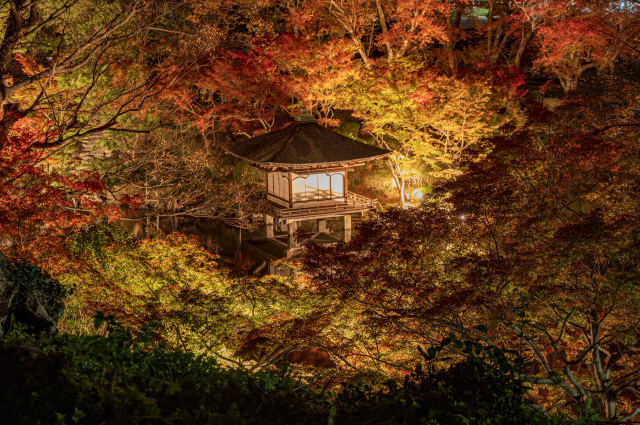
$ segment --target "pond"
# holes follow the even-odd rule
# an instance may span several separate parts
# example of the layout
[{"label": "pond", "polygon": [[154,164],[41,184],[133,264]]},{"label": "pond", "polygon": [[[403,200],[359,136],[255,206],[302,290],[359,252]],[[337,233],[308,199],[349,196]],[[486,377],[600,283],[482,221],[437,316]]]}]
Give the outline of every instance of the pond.
[{"label": "pond", "polygon": [[[149,237],[148,226],[159,227],[160,231],[166,234],[176,231],[189,235],[195,235],[200,239],[202,246],[210,252],[220,256],[221,265],[237,270],[243,270],[249,273],[258,275],[271,274],[290,275],[290,269],[277,269],[273,263],[276,259],[285,258],[285,247],[282,242],[278,243],[266,238],[266,230],[264,225],[260,226],[253,230],[242,229],[230,226],[221,220],[202,218],[169,218],[157,221],[148,221],[143,218],[127,218],[119,222],[137,237],[142,238]],[[323,234],[322,242],[331,242],[342,239],[344,234],[340,218],[327,219],[328,236]],[[299,222],[298,227],[313,234],[319,230],[316,219]],[[286,239],[286,228],[276,229],[275,236],[281,241]]]}]

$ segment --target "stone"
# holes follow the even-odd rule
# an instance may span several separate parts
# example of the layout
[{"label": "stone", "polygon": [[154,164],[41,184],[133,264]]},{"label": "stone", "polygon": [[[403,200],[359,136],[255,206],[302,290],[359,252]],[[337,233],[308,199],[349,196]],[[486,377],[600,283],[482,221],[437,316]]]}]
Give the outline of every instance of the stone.
[{"label": "stone", "polygon": [[271,215],[265,214],[264,217],[265,225],[266,237],[269,238],[273,238],[274,236],[274,219]]},{"label": "stone", "polygon": [[23,282],[17,281],[12,266],[4,255],[0,252],[0,338],[8,331],[14,321],[20,322],[28,327],[29,332],[36,334],[43,332],[52,335],[57,334],[57,323],[64,311],[64,304],[60,302],[46,302],[47,298],[52,297],[43,290],[30,287]]},{"label": "stone", "polygon": [[296,237],[295,234],[297,230],[297,222],[295,221],[290,221],[288,224],[288,248],[292,249],[293,248],[297,248],[298,246],[298,242]]},{"label": "stone", "polygon": [[9,264],[5,257],[0,252],[0,337],[4,336],[4,329],[9,326],[8,319],[9,321],[13,310],[18,292],[18,285],[14,284],[10,279],[9,269]]}]

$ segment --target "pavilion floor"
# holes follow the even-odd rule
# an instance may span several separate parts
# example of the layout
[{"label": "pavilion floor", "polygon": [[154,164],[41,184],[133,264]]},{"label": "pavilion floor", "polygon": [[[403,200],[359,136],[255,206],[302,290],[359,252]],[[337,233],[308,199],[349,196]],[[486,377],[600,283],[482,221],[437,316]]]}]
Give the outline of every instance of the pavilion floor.
[{"label": "pavilion floor", "polygon": [[291,208],[287,208],[268,201],[262,207],[263,212],[271,216],[277,220],[304,220],[319,219],[352,215],[359,215],[366,211],[375,210],[377,201],[357,194],[352,192],[347,192],[347,202],[339,202],[310,206],[303,206]]}]

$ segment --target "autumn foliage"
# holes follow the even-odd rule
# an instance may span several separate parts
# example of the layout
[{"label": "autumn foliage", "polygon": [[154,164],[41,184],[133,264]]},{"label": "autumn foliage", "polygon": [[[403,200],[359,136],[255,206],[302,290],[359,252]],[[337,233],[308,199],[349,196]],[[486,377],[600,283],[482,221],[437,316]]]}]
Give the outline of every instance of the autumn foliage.
[{"label": "autumn foliage", "polygon": [[631,418],[637,413],[635,392],[640,370],[635,319],[640,301],[636,286],[638,275],[638,175],[636,142],[608,134],[596,136],[575,126],[548,120],[548,113],[530,116],[536,123],[519,132],[506,127],[506,135],[490,139],[491,153],[478,159],[479,153],[469,153],[465,163],[466,173],[440,186],[435,197],[419,209],[409,211],[393,210],[364,220],[353,242],[333,248],[309,245],[303,268],[322,293],[340,300],[343,307],[356,310],[351,348],[354,358],[364,358],[378,366],[402,369],[410,357],[409,347],[415,344],[428,345],[452,330],[462,338],[482,338],[486,344],[518,350],[526,358],[525,379],[534,384],[553,386],[540,392],[540,402],[553,403],[563,390],[569,403],[580,404],[592,399],[606,418]]},{"label": "autumn foliage", "polygon": [[[389,387],[406,378],[407,391],[418,390],[416,364],[427,359],[435,369],[475,367],[478,353],[507,353],[508,360],[523,359],[509,377],[533,387],[526,396],[549,410],[575,414],[593,409],[606,421],[629,420],[639,413],[640,366],[637,318],[640,314],[638,141],[640,89],[639,2],[591,0],[561,1],[309,0],[230,0],[38,1],[12,0],[0,7],[0,103],[0,251],[44,267],[69,288],[74,288],[60,330],[76,334],[105,333],[92,327],[93,315],[110,315],[135,335],[151,336],[157,344],[214,358],[222,364],[255,372],[274,370],[289,353],[313,349],[329,357],[335,369],[324,374],[307,370],[301,376],[331,392],[341,380]],[[226,270],[196,237],[161,233],[160,218],[217,218],[244,228],[259,225],[263,175],[224,153],[228,143],[284,127],[303,108],[309,109],[319,123],[355,139],[394,151],[385,162],[358,168],[353,180],[383,201],[378,212],[362,219],[351,242],[328,247],[309,243],[292,277],[255,277]],[[158,223],[150,239],[137,240],[113,223],[129,214]],[[417,189],[429,195],[420,201],[407,195]]]},{"label": "autumn foliage", "polygon": [[[105,192],[104,184],[96,173],[86,170],[67,172],[52,159],[46,150],[33,148],[33,144],[43,140],[43,119],[34,119],[24,118],[15,122],[12,128],[0,135],[0,231],[3,236],[4,248],[15,254],[37,262],[50,269],[65,256],[60,250],[66,238],[77,228],[108,212],[97,197]],[[76,213],[75,208],[80,208],[93,215]],[[73,199],[68,195],[74,194]]]}]

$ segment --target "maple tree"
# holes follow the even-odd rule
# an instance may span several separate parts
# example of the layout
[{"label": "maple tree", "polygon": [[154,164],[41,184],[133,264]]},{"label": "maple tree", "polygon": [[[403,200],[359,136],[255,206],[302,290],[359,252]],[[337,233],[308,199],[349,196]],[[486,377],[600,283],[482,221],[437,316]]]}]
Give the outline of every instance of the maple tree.
[{"label": "maple tree", "polygon": [[260,198],[257,194],[263,190],[260,173],[243,163],[238,164],[219,151],[207,151],[206,144],[202,143],[202,137],[193,129],[180,131],[173,130],[157,130],[149,134],[139,135],[128,140],[127,149],[118,151],[115,155],[115,164],[104,177],[116,182],[117,188],[112,191],[116,197],[138,195],[140,202],[153,212],[156,218],[199,217],[216,218],[236,227],[246,227],[250,225],[250,216],[256,213]]},{"label": "maple tree", "polygon": [[[310,245],[303,261],[305,269],[320,292],[339,300],[345,308],[357,310],[351,356],[370,358],[375,364],[400,369],[410,360],[414,344],[428,344],[455,329],[461,338],[480,337],[488,344],[517,349],[528,362],[523,375],[529,382],[561,389],[574,404],[594,400],[607,420],[628,420],[638,413],[636,394],[640,368],[637,346],[637,310],[640,301],[636,286],[639,270],[637,246],[638,218],[638,194],[637,139],[618,138],[616,134],[585,131],[570,120],[570,111],[564,116],[534,116],[535,125],[524,126],[521,130],[507,129],[506,135],[492,139],[492,151],[480,160],[470,152],[466,172],[441,186],[442,206],[436,204],[412,211],[391,211],[363,221],[351,243],[334,248]],[[547,400],[541,392],[541,402],[551,404],[562,395],[552,392]]]},{"label": "maple tree", "polygon": [[[140,122],[131,121],[131,114],[139,111],[168,84],[179,71],[176,67],[164,70],[157,66],[153,69],[143,61],[135,60],[135,53],[145,55],[143,30],[159,17],[154,13],[140,13],[149,4],[139,1],[128,3],[107,3],[79,0],[44,2],[31,2],[12,0],[3,4],[1,18],[3,25],[0,46],[0,98],[2,106],[0,113],[0,184],[3,199],[1,227],[4,249],[27,258],[51,269],[61,265],[55,257],[69,254],[61,251],[64,239],[72,230],[104,215],[114,216],[118,206],[106,206],[102,202],[107,192],[101,175],[87,164],[79,165],[69,154],[69,146],[72,141],[91,135],[103,135],[105,130],[118,131],[141,131]],[[137,52],[131,49],[141,43]]]},{"label": "maple tree", "polygon": [[[199,92],[194,98],[180,97],[181,108],[186,117],[195,121],[205,136],[208,151],[212,144],[222,144],[220,133],[226,131],[236,135],[251,136],[281,126],[286,116],[295,114],[300,106],[308,107],[323,124],[333,126],[341,124],[334,117],[334,109],[353,110],[355,117],[363,121],[365,132],[377,143],[397,151],[389,166],[399,192],[400,204],[407,202],[403,190],[407,179],[421,179],[426,172],[442,171],[441,176],[454,174],[460,153],[497,125],[499,119],[489,119],[505,100],[514,98],[514,90],[522,81],[521,75],[512,69],[504,70],[498,66],[478,68],[480,75],[427,67],[439,61],[424,59],[442,43],[456,44],[453,33],[446,35],[453,24],[460,33],[460,22],[450,23],[451,6],[438,2],[339,2],[327,1],[305,2],[296,1],[241,4],[231,14],[227,1],[197,2],[193,19],[199,22],[207,16],[228,16],[214,29],[208,26],[193,36],[200,38],[215,37],[197,60],[198,66],[184,82],[183,94],[191,84]],[[263,17],[279,14],[286,24],[284,31]],[[471,3],[460,1],[459,17],[473,9]],[[230,21],[246,29],[228,35]],[[379,27],[383,34],[375,34]]]},{"label": "maple tree", "polygon": [[42,164],[44,155],[41,150],[30,149],[33,143],[43,139],[41,120],[35,119],[23,118],[16,121],[9,133],[3,132],[0,137],[0,234],[2,238],[3,249],[31,260],[36,260],[51,269],[56,263],[54,256],[71,230],[89,221],[91,217],[72,212],[68,208],[73,206],[67,192],[74,191],[76,206],[92,210],[99,215],[104,208],[96,203],[93,195],[104,193],[105,188],[99,176],[89,170],[66,173],[56,170],[47,170]]},{"label": "maple tree", "polygon": [[[608,2],[592,1],[573,4],[561,4],[556,7],[565,8],[554,20],[548,19],[546,24],[539,30],[539,41],[541,48],[541,55],[536,61],[536,65],[552,72],[556,75],[565,91],[576,91],[581,75],[590,69],[610,67],[618,56],[623,43],[629,35],[627,25],[627,14],[621,14]],[[619,38],[617,40],[603,35],[613,32],[612,24],[617,27],[615,31]]]},{"label": "maple tree", "polygon": [[75,292],[67,299],[67,311],[60,323],[60,330],[71,333],[93,333],[92,325],[94,314],[111,315],[133,333],[143,333],[149,325],[157,341],[174,348],[216,358],[223,364],[245,368],[250,371],[265,370],[283,360],[287,353],[304,348],[324,339],[324,324],[331,323],[331,306],[321,299],[310,300],[311,291],[286,279],[234,276],[217,264],[218,257],[203,249],[198,238],[177,233],[138,241],[124,229],[114,225],[100,224],[75,233],[67,240],[74,255],[84,260],[85,268],[57,274],[61,283],[67,287],[75,287]]},{"label": "maple tree", "polygon": [[[464,263],[467,280],[483,288],[488,297],[482,302],[499,322],[521,340],[522,345],[541,366],[540,375],[530,378],[531,382],[557,384],[577,402],[594,397],[602,404],[606,419],[621,418],[627,420],[638,413],[633,396],[638,370],[635,343],[635,324],[633,320],[638,303],[635,285],[638,270],[637,255],[633,234],[637,231],[637,187],[631,183],[637,176],[634,142],[614,137],[599,137],[562,127],[555,123],[539,134],[518,133],[500,140],[490,155],[496,162],[472,165],[470,173],[458,181],[465,189],[451,187],[453,194],[451,200],[459,211],[464,213],[471,234],[485,236],[474,240],[472,254],[460,256],[458,263]],[[483,200],[472,200],[477,190],[482,190]],[[618,406],[624,406],[625,413],[619,416]],[[555,369],[564,376],[559,379]]]},{"label": "maple tree", "polygon": [[[45,138],[33,147],[62,147],[72,139],[111,129],[127,130],[118,121],[127,114],[140,110],[148,99],[158,93],[168,75],[156,68],[154,78],[148,78],[153,71],[138,61],[133,61],[131,47],[144,41],[141,31],[150,23],[141,21],[141,11],[146,4],[140,0],[127,4],[113,3],[108,7],[100,2],[72,0],[48,3],[15,1],[8,2],[3,20],[6,28],[0,48],[0,70],[4,76],[0,89],[2,104],[4,108],[3,126],[8,129],[16,118],[29,116],[38,112],[46,119]],[[91,19],[85,19],[86,14],[91,15]]]},{"label": "maple tree", "polygon": [[[392,373],[410,369],[417,353],[416,344],[435,344],[449,332],[439,333],[428,318],[435,317],[437,312],[450,312],[451,304],[447,301],[458,286],[452,286],[439,265],[446,257],[445,249],[452,226],[441,212],[426,212],[414,209],[406,210],[394,209],[363,221],[350,243],[331,247],[308,243],[303,259],[302,270],[309,275],[310,284],[316,288],[317,295],[335,300],[339,313],[341,327],[339,343],[326,348],[355,368],[365,368]],[[460,315],[464,316],[464,307],[459,305]]]},{"label": "maple tree", "polygon": [[478,25],[478,29],[482,32],[487,41],[480,48],[485,58],[492,64],[500,61],[520,67],[526,50],[546,17],[535,10],[544,4],[536,1],[499,1],[487,0],[486,5],[486,25]]},{"label": "maple tree", "polygon": [[460,172],[458,162],[465,150],[472,146],[478,147],[482,138],[496,130],[500,123],[508,114],[499,112],[513,91],[522,81],[518,73],[511,75],[507,72],[499,72],[503,85],[494,82],[490,71],[488,75],[473,76],[469,75],[447,76],[436,70],[424,69],[407,64],[396,63],[395,67],[385,66],[372,72],[359,73],[358,82],[351,87],[348,97],[354,115],[364,121],[364,132],[370,134],[378,144],[396,152],[389,162],[403,206],[406,198],[404,192],[405,180],[416,175],[425,174],[434,179],[451,176]]},{"label": "maple tree", "polygon": [[[97,309],[108,310],[133,328],[159,320],[163,341],[184,349],[208,351],[240,364],[253,355],[250,368],[269,367],[288,350],[306,345],[327,349],[340,366],[355,373],[366,369],[400,376],[416,358],[415,344],[430,345],[454,331],[461,337],[485,338],[485,343],[516,348],[527,356],[526,378],[535,383],[559,385],[575,404],[596,399],[609,420],[633,415],[638,375],[634,323],[638,299],[634,288],[637,191],[634,149],[637,145],[637,2],[549,1],[268,0],[254,1],[207,0],[111,2],[76,0],[30,3],[12,0],[2,10],[5,27],[0,48],[2,111],[0,149],[0,230],[4,247],[48,267],[79,287],[73,302],[82,323]],[[394,210],[365,221],[351,243],[333,248],[310,246],[303,263],[309,277],[267,280],[229,278],[195,242],[178,236],[114,244],[102,258],[76,252],[59,262],[69,236],[101,215],[117,216],[101,203],[108,196],[139,195],[155,215],[219,216],[243,225],[252,213],[258,178],[243,165],[224,158],[221,147],[235,138],[252,136],[284,126],[301,107],[308,107],[322,125],[339,126],[346,110],[359,122],[355,137],[396,151],[388,164],[404,207],[407,181],[444,180],[437,206],[406,212]],[[537,72],[557,77],[566,91],[583,90],[589,96],[552,116],[537,113],[518,90],[531,63]],[[112,159],[90,164],[70,160],[66,148],[73,140],[105,133],[120,146]],[[494,324],[486,333],[472,326]]]}]

